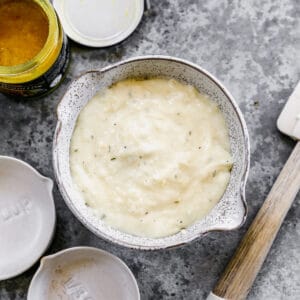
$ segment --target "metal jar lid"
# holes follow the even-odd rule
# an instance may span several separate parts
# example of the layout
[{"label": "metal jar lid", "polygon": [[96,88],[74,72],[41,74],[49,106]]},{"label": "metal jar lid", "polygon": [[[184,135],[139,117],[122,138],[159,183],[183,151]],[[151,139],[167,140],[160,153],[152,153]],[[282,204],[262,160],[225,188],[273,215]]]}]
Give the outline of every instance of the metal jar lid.
[{"label": "metal jar lid", "polygon": [[71,39],[83,45],[94,47],[104,47],[113,45],[124,40],[134,31],[140,22],[144,11],[144,0],[61,0],[54,0],[53,3],[61,22],[65,32]]}]

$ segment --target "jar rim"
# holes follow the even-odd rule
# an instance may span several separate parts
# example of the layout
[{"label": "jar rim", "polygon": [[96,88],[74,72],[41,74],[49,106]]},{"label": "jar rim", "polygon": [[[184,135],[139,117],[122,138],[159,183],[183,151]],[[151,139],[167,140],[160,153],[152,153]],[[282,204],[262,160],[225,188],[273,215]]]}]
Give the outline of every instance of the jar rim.
[{"label": "jar rim", "polygon": [[[48,0],[31,0],[34,2],[40,7],[45,14],[47,18],[49,29],[47,38],[45,43],[39,53],[36,54],[33,58],[26,62],[21,64],[10,66],[0,66],[0,81],[5,82],[12,82],[8,79],[13,79],[14,82],[25,82],[33,80],[38,77],[42,74],[48,70],[40,70],[32,79],[32,72],[44,61],[52,55],[54,50],[52,45],[56,45],[60,37],[60,33],[61,29],[58,21],[57,16],[51,4]],[[30,76],[28,73],[29,71],[31,74]]]}]

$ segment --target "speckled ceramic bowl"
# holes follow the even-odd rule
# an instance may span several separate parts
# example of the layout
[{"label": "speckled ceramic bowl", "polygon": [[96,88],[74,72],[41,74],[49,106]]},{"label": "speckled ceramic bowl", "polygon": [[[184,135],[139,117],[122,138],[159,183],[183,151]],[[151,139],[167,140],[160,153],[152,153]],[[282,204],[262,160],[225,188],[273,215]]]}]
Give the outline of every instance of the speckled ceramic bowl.
[{"label": "speckled ceramic bowl", "polygon": [[[89,229],[98,236],[127,247],[142,249],[161,249],[183,244],[191,241],[210,231],[219,230],[231,230],[239,227],[245,220],[247,212],[244,192],[249,166],[249,141],[247,129],[241,113],[229,92],[209,73],[196,65],[189,62],[171,57],[159,56],[145,56],[131,59],[109,66],[99,71],[87,72],[72,83],[58,107],[58,121],[54,139],[53,159],[55,174],[59,188],[66,203],[78,219]],[[81,110],[92,97],[100,90],[108,87],[115,82],[128,78],[146,78],[149,77],[162,77],[173,78],[196,87],[200,92],[206,94],[217,103],[225,116],[229,130],[231,147],[234,163],[229,184],[221,200],[207,216],[186,229],[174,235],[157,239],[134,236],[114,229],[102,221],[94,214],[92,209],[86,206],[83,199],[74,186],[70,172],[69,159],[69,152],[70,142],[77,117]]]}]

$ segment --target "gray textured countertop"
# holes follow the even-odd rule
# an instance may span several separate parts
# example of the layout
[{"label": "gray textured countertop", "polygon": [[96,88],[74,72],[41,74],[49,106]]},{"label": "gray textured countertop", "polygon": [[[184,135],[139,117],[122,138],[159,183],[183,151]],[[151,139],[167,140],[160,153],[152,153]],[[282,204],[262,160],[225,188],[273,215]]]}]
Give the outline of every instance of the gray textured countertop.
[{"label": "gray textured countertop", "polygon": [[[65,205],[56,187],[54,193],[57,212],[57,226],[55,238],[47,254],[66,248],[79,245],[90,245],[109,251],[123,259],[133,271],[137,279],[143,299],[204,299],[212,288],[265,197],[292,149],[294,142],[280,134],[275,127],[277,117],[285,102],[300,78],[300,4],[298,0],[254,0],[164,1],[152,1],[152,9],[146,13],[140,25],[134,34],[124,42],[116,46],[104,49],[91,49],[72,44],[72,59],[66,80],[55,92],[48,96],[37,100],[14,100],[0,94],[0,154],[13,156],[24,160],[36,167],[42,174],[53,178],[51,159],[52,138],[56,122],[55,109],[71,80],[84,71],[101,67],[125,58],[147,54],[167,54],[187,59],[205,68],[220,79],[231,92],[243,111],[250,132],[252,151],[251,170],[246,192],[249,209],[249,215],[246,223],[241,229],[230,232],[212,233],[201,239],[177,249],[152,252],[145,252],[127,249],[97,238],[80,224]],[[257,300],[268,299],[300,300],[300,212],[299,195],[288,214],[266,261],[249,295],[249,299]],[[38,264],[16,279],[0,282],[0,299],[25,299],[28,286]]]}]

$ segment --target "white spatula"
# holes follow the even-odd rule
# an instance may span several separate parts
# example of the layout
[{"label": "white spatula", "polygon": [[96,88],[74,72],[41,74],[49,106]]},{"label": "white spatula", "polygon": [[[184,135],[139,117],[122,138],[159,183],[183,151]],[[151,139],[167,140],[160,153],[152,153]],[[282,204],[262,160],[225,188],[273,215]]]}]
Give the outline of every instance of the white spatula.
[{"label": "white spatula", "polygon": [[274,184],[269,194],[241,242],[214,289],[209,295],[207,300],[221,300],[225,299],[236,300],[245,299],[266,257],[280,227],[300,187],[300,81],[286,104],[278,120],[277,124],[280,131],[297,140],[297,144]]}]

